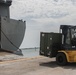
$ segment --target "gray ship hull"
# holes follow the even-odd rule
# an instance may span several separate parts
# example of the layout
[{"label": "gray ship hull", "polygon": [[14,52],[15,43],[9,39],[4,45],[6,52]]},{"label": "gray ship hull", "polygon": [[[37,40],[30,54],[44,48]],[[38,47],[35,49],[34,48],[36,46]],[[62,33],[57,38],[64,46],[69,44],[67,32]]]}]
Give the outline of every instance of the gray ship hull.
[{"label": "gray ship hull", "polygon": [[0,17],[0,25],[1,31],[0,35],[1,37],[0,38],[1,42],[0,40],[0,45],[1,49],[8,51],[15,52],[13,53],[18,53],[19,52],[20,54],[21,50],[18,49],[20,46],[23,40],[25,32],[26,26],[25,27],[25,22],[24,22],[20,20],[18,21],[19,20],[15,20],[3,17]]}]

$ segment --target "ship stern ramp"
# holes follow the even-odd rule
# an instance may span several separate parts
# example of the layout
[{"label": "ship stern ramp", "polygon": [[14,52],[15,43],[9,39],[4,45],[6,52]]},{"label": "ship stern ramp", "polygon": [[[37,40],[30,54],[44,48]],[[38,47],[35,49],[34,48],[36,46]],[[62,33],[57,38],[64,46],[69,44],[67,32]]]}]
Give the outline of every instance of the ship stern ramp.
[{"label": "ship stern ramp", "polygon": [[11,19],[4,17],[0,17],[0,32],[1,30],[0,35],[0,48],[6,51],[9,51],[19,55],[22,55],[22,52],[19,48],[23,40],[25,33],[25,29],[26,27],[25,22],[24,22],[21,20],[17,20]]}]

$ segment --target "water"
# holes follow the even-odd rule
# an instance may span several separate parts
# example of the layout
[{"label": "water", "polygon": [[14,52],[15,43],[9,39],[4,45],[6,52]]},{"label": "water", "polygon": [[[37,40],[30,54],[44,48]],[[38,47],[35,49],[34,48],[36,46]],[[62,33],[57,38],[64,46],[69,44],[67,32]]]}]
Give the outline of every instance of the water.
[{"label": "water", "polygon": [[39,48],[36,49],[34,48],[30,49],[23,49],[22,52],[24,57],[34,57],[39,56]]}]

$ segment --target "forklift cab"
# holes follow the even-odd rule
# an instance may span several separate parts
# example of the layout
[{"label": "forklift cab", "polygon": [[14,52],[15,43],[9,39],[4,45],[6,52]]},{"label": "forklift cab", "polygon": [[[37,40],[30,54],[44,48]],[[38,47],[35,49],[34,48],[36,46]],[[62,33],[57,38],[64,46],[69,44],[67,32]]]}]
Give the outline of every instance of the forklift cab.
[{"label": "forklift cab", "polygon": [[60,28],[60,33],[62,33],[62,47],[61,48],[65,50],[70,50],[74,49],[72,50],[76,49],[76,26],[63,25],[61,25]]}]

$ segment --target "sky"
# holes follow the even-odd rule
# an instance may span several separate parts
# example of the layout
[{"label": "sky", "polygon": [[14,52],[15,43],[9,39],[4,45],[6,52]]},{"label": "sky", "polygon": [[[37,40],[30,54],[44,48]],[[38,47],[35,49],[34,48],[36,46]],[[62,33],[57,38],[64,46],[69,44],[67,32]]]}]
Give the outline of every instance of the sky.
[{"label": "sky", "polygon": [[76,25],[76,0],[13,0],[12,5],[10,8],[10,12],[11,12],[10,14],[11,18],[15,19],[19,20],[17,19],[22,19],[26,21],[26,29],[25,36],[23,42],[21,46],[21,48],[37,47],[39,47],[40,43],[40,32],[57,32],[55,33],[59,32],[59,26],[62,25]]}]

